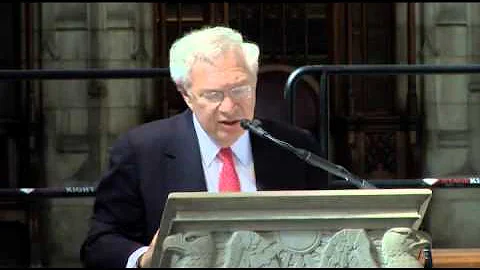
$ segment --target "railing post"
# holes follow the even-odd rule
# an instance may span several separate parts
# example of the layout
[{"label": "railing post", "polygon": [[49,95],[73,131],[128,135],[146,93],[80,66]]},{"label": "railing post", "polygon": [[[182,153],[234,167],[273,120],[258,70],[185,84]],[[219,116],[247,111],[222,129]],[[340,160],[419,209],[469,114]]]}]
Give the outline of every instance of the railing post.
[{"label": "railing post", "polygon": [[330,109],[329,108],[329,97],[328,76],[327,71],[323,70],[321,75],[320,82],[320,92],[319,109],[320,113],[319,115],[320,119],[319,128],[319,134],[317,134],[321,145],[322,157],[328,160],[329,153],[328,148],[329,141],[328,138],[330,131],[330,126],[329,119],[330,121],[329,113]]}]

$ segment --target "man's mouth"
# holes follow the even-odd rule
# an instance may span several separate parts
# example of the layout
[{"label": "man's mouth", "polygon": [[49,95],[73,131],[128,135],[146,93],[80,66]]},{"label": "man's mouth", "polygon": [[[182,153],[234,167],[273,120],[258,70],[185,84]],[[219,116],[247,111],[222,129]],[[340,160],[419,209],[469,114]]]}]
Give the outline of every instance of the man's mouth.
[{"label": "man's mouth", "polygon": [[240,121],[238,120],[233,120],[231,121],[220,121],[220,123],[225,125],[232,126],[238,124],[239,124]]}]

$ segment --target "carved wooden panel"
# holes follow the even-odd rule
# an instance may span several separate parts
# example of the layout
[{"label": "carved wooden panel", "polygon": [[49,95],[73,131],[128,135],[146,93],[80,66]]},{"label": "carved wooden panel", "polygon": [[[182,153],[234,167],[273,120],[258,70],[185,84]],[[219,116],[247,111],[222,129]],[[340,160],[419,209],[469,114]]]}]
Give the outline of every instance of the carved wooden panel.
[{"label": "carved wooden panel", "polygon": [[[205,25],[227,25],[240,31],[246,38],[258,44],[261,48],[260,65],[284,65],[292,68],[309,64],[324,64],[329,63],[329,52],[327,31],[329,8],[330,4],[322,3],[161,3],[155,4],[156,16],[156,34],[155,43],[157,43],[156,62],[158,67],[168,67],[168,50],[173,41],[191,29]],[[184,102],[168,78],[159,81],[157,85],[161,110],[160,119],[177,113],[185,108]],[[283,85],[278,91],[283,91]]]},{"label": "carved wooden panel", "polygon": [[[18,81],[6,81],[2,80],[0,83],[0,182],[0,188],[11,188],[16,187],[28,180],[29,156],[29,142],[28,115],[32,99]],[[21,69],[21,56],[22,52],[21,39],[21,22],[20,17],[21,3],[4,3],[0,5],[0,23],[4,26],[0,34],[1,39],[5,42],[0,43],[0,69]]]},{"label": "carved wooden panel", "polygon": [[[154,40],[156,50],[154,63],[159,67],[168,67],[168,55],[170,46],[175,40],[191,30],[208,24],[222,24],[225,4],[221,3],[155,3],[155,24],[154,26],[156,33]],[[178,113],[186,108],[185,103],[168,76],[158,79],[156,83],[157,94],[157,98],[159,105],[159,114],[155,118],[164,118]]]},{"label": "carved wooden panel", "polygon": [[[352,51],[349,63],[356,64],[391,64],[395,62],[395,54],[393,48],[395,22],[393,3],[352,3],[349,9],[349,13],[351,17],[351,43],[350,47]],[[353,103],[352,115],[387,115],[392,113],[394,108],[394,102],[395,86],[391,76],[352,76],[351,83]]]},{"label": "carved wooden panel", "polygon": [[[412,155],[411,136],[415,137],[415,126],[417,119],[410,117],[408,108],[399,106],[396,100],[397,94],[396,75],[356,75],[352,76],[334,76],[332,80],[332,110],[331,125],[335,148],[335,162],[340,163],[355,174],[372,179],[380,179],[414,177],[416,171],[413,165],[418,162]],[[333,55],[335,64],[394,64],[398,61],[395,56],[395,33],[396,29],[395,18],[395,3],[342,3],[335,6],[334,11],[334,24],[333,41],[337,50]],[[408,95],[406,99],[408,104],[416,104],[416,100],[409,100],[415,97]],[[407,48],[407,39],[404,44]]]},{"label": "carved wooden panel", "polygon": [[364,171],[361,173],[366,177],[373,179],[389,179],[397,177],[405,177],[404,166],[404,162],[402,161],[404,158],[405,145],[403,132],[399,131],[395,131],[374,131],[361,133],[364,137],[364,142],[366,151],[364,153],[365,163]]}]

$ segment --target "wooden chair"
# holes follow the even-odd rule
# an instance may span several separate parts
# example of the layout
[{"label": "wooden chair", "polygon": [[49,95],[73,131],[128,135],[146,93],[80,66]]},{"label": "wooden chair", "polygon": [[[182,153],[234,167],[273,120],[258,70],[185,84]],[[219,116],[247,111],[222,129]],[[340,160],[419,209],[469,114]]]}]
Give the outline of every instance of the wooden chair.
[{"label": "wooden chair", "polygon": [[[285,65],[264,65],[259,70],[257,86],[256,117],[260,117],[277,121],[289,123],[288,114],[288,102],[284,97],[284,90],[289,76],[295,69],[294,67]],[[320,87],[318,82],[312,76],[304,75],[298,81],[296,87],[296,97],[295,101],[296,111],[296,125],[310,131],[317,139],[319,134],[317,134],[320,117],[318,112]]]}]

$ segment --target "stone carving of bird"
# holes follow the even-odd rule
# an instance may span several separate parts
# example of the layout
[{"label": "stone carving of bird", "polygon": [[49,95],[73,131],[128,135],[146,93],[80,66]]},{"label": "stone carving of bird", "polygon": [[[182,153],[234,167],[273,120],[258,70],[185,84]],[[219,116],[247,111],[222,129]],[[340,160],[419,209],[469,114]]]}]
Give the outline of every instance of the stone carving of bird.
[{"label": "stone carving of bird", "polygon": [[384,235],[382,239],[382,252],[383,266],[388,268],[392,267],[395,268],[400,267],[405,268],[410,267],[419,268],[423,268],[423,265],[418,261],[417,256],[421,248],[431,243],[431,240],[429,236],[423,232],[409,228],[399,227],[401,228],[393,228],[388,230]]},{"label": "stone carving of bird", "polygon": [[213,260],[215,256],[215,245],[212,237],[210,233],[202,232],[188,232],[184,233],[180,233],[171,235],[165,238],[162,247],[163,258],[170,258],[171,260],[169,264],[170,267],[201,268],[212,267]]},{"label": "stone carving of bird", "polygon": [[322,252],[322,256],[319,267],[335,267],[348,268],[352,267],[359,268],[375,268],[380,267],[384,268],[397,267],[410,267],[423,268],[423,266],[417,259],[415,255],[420,247],[430,243],[430,239],[425,233],[409,228],[391,228],[385,232],[382,238],[381,245],[380,254],[377,253],[368,236],[364,229],[345,229],[338,232],[332,236]]}]

